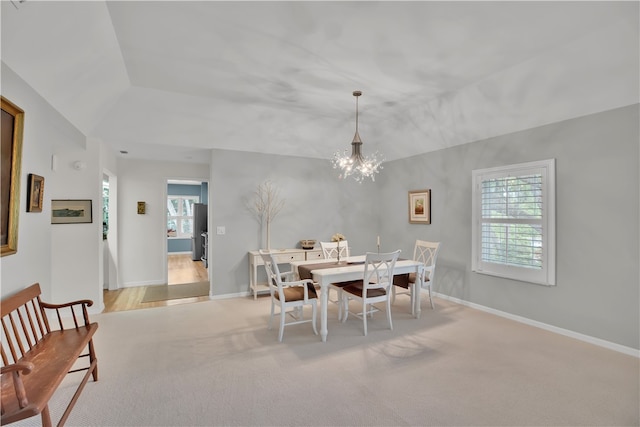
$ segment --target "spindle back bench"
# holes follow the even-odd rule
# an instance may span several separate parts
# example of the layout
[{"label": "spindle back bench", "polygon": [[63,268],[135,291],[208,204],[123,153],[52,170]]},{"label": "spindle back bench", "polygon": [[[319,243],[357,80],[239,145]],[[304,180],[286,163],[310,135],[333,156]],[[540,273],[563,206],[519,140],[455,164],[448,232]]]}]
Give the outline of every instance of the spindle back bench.
[{"label": "spindle back bench", "polygon": [[[40,285],[36,283],[25,289],[3,299],[0,305],[2,329],[1,406],[1,424],[7,424],[41,414],[43,427],[52,426],[48,403],[67,373],[87,371],[57,425],[63,426],[90,376],[96,381],[98,380],[97,360],[92,339],[99,324],[90,322],[87,310],[94,303],[90,300],[82,300],[61,304],[51,304],[42,302]],[[82,367],[75,366],[80,357],[89,357],[88,366]],[[57,324],[57,329],[52,329],[50,323]]]}]

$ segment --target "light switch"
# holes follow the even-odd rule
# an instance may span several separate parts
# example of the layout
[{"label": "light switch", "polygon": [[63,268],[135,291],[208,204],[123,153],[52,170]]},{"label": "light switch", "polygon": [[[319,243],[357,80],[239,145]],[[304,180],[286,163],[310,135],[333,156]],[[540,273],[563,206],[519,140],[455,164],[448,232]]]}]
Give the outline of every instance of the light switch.
[{"label": "light switch", "polygon": [[226,231],[226,230],[225,226],[217,226],[217,235],[225,235]]}]

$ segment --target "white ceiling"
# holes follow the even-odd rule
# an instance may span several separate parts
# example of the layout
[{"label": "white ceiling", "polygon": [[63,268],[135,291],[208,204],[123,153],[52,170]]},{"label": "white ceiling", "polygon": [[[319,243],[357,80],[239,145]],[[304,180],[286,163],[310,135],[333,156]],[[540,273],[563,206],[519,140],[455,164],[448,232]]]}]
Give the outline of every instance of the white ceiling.
[{"label": "white ceiling", "polygon": [[455,1],[433,2],[359,2],[75,1],[28,1],[18,5],[2,0],[2,60],[82,132],[136,158],[208,161],[207,149],[218,148],[329,159],[334,151],[349,148],[355,129],[355,90],[361,90],[359,126],[364,152],[380,150],[388,161],[639,102],[638,2],[509,2]]}]

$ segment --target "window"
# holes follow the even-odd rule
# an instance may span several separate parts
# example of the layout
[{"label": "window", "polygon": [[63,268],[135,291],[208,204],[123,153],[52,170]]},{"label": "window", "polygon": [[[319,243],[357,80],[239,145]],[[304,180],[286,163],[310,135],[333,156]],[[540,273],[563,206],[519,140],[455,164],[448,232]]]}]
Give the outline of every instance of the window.
[{"label": "window", "polygon": [[473,199],[472,214],[472,268],[475,272],[546,285],[555,285],[555,159],[472,171],[472,195]]},{"label": "window", "polygon": [[167,237],[186,238],[191,238],[193,233],[193,206],[195,203],[199,203],[199,196],[168,196],[167,203]]}]

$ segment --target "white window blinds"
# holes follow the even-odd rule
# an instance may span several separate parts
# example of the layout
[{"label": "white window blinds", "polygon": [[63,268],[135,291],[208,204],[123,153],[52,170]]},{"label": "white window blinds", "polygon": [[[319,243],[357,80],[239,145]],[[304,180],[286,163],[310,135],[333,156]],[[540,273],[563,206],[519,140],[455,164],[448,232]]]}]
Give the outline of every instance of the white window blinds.
[{"label": "white window blinds", "polygon": [[555,197],[554,160],[544,161],[473,171],[473,253],[472,268],[476,272],[549,285],[555,284]]}]

